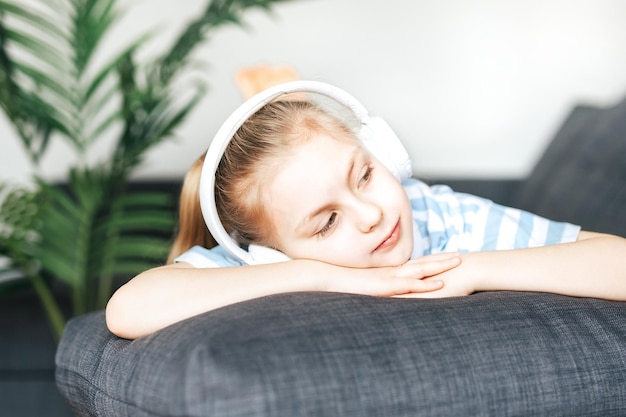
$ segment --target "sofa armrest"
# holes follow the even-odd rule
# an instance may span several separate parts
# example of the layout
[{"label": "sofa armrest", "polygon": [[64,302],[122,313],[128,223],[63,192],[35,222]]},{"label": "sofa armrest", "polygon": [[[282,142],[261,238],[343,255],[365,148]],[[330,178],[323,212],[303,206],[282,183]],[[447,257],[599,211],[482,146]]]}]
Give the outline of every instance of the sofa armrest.
[{"label": "sofa armrest", "polygon": [[79,415],[118,416],[124,415],[143,416],[413,416],[626,416],[626,303],[534,293],[494,292],[456,298],[425,300],[394,299],[331,293],[292,293],[251,300],[199,315],[134,341],[120,339],[107,332],[102,311],[71,320],[57,350],[57,386]]}]

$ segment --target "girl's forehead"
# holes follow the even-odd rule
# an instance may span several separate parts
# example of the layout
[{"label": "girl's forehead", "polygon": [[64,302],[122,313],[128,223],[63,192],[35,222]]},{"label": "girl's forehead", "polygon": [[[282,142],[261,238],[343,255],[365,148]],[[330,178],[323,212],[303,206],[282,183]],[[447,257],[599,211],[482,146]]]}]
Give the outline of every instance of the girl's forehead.
[{"label": "girl's forehead", "polygon": [[345,141],[337,140],[327,135],[319,135],[310,139],[292,150],[289,157],[283,159],[275,164],[273,175],[269,176],[266,184],[265,197],[267,206],[272,212],[301,218],[307,216],[312,209],[322,201],[328,199],[338,192],[345,185],[355,161],[362,152],[361,147],[353,141]]},{"label": "girl's forehead", "polygon": [[320,163],[319,168],[326,168],[331,169],[335,168],[349,155],[361,148],[359,141],[343,132],[333,133],[322,132],[311,135],[307,140],[299,141],[291,147],[281,162],[293,165],[296,167],[301,164],[306,164],[309,162]]}]

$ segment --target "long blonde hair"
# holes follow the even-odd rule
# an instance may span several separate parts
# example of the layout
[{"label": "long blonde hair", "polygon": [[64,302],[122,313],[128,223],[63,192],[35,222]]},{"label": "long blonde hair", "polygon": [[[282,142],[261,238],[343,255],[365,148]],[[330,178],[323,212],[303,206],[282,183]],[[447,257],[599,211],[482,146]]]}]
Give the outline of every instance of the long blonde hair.
[{"label": "long blonde hair", "polygon": [[[217,211],[225,230],[242,243],[253,243],[273,247],[276,234],[265,208],[265,199],[264,187],[281,158],[286,158],[292,146],[307,140],[315,134],[326,133],[333,137],[356,138],[349,128],[342,122],[311,102],[286,100],[273,102],[266,105],[245,121],[237,131],[228,145],[216,171],[215,190]],[[185,177],[179,204],[179,224],[178,233],[169,253],[168,263],[193,246],[199,245],[209,248],[216,245],[206,226],[202,216],[199,200],[199,189],[200,175],[204,158],[204,154],[194,164]]]},{"label": "long blonde hair", "polygon": [[208,248],[215,247],[216,243],[206,226],[201,212],[199,196],[199,192],[200,176],[205,154],[203,153],[201,157],[197,159],[186,174],[181,191],[179,202],[178,228],[176,237],[170,249],[168,256],[167,263],[173,263],[175,258],[193,246],[198,245]]}]

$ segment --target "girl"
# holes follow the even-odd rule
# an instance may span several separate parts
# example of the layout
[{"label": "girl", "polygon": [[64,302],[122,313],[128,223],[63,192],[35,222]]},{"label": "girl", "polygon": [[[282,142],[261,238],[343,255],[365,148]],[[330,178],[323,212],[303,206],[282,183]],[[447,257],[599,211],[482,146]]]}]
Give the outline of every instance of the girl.
[{"label": "girl", "polygon": [[309,101],[276,101],[262,107],[240,127],[227,147],[216,173],[216,200],[218,215],[228,234],[236,234],[238,242],[276,248],[293,260],[245,267],[214,242],[205,226],[199,204],[199,181],[202,158],[197,161],[186,176],[181,196],[178,237],[172,247],[167,265],[143,272],[120,288],[110,300],[105,313],[109,329],[120,337],[137,338],[194,315],[226,305],[271,294],[299,291],[335,291],[380,296],[419,297],[443,297],[467,295],[477,291],[502,290],[553,292],[573,296],[626,300],[626,240],[615,236],[587,232],[574,225],[554,222],[474,196],[455,193],[443,186],[429,187],[414,178],[401,184],[341,121]]}]

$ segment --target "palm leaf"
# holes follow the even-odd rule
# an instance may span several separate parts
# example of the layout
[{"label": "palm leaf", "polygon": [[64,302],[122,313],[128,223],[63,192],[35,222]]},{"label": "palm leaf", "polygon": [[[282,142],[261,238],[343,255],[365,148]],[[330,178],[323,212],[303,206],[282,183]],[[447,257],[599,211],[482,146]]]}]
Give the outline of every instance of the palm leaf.
[{"label": "palm leaf", "polygon": [[112,75],[117,75],[117,69],[124,59],[136,52],[145,42],[149,40],[151,36],[150,34],[144,34],[129,45],[123,50],[101,67],[99,71],[89,82],[85,84],[85,90],[84,99],[89,100],[94,93],[98,90],[104,80],[105,80]]},{"label": "palm leaf", "polygon": [[171,194],[165,192],[151,191],[144,191],[140,193],[127,194],[120,197],[119,202],[128,208],[137,207],[169,207],[172,203],[172,199]]},{"label": "palm leaf", "polygon": [[[163,264],[167,254],[175,221],[172,199],[160,193],[151,192],[147,193],[137,192],[130,198],[129,194],[121,193],[107,212],[105,216],[100,217],[98,224],[94,229],[94,234],[102,237],[106,236],[105,244],[100,246],[100,261],[98,273],[99,281],[96,299],[97,307],[103,308],[111,294],[114,279],[121,274],[126,280],[144,269],[131,269],[127,266],[123,268],[119,265],[126,265],[137,264],[154,266]],[[155,206],[146,206],[149,200],[157,202]]]},{"label": "palm leaf", "polygon": [[118,215],[109,215],[109,217],[103,218],[99,226],[103,232],[111,229],[118,230],[121,235],[129,236],[142,235],[156,235],[167,233],[169,239],[175,225],[175,212],[174,207],[175,203],[171,194],[164,192],[152,192],[138,191],[131,194],[122,194],[116,199],[115,204],[118,209],[114,212]]},{"label": "palm leaf", "polygon": [[57,205],[51,204],[42,215],[42,220],[45,225],[42,229],[42,238],[37,255],[43,269],[58,279],[66,283],[72,288],[76,289],[82,286],[83,279],[88,267],[89,236],[92,222],[87,221],[89,216],[70,217]]},{"label": "palm leaf", "polygon": [[[160,258],[164,259],[167,255],[169,247],[168,242],[161,238],[155,237],[139,236],[121,237],[116,246],[116,254],[118,259],[131,259],[135,258],[142,259],[152,259],[152,260]],[[134,273],[141,272],[139,271],[131,271]]]},{"label": "palm leaf", "polygon": [[62,101],[67,101],[67,89],[65,85],[61,80],[68,82],[67,78],[59,74],[54,74],[54,76],[50,76],[50,72],[43,71],[39,68],[36,68],[30,65],[24,64],[18,61],[14,61],[14,69],[19,72],[24,76],[28,77],[32,84],[36,85],[39,94],[41,94],[40,88],[44,88],[51,94],[59,99],[65,99]]},{"label": "palm leaf", "polygon": [[[203,96],[205,92],[204,86],[197,86],[195,94],[187,102],[181,106],[174,105],[170,100],[164,99],[160,102],[158,107],[150,114],[146,124],[148,125],[147,133],[148,137],[154,137],[167,138],[172,132],[188,115],[192,111]],[[153,140],[152,143],[158,143],[158,140]]]},{"label": "palm leaf", "polygon": [[108,106],[115,97],[121,95],[118,79],[118,69],[122,62],[148,40],[148,35],[144,35],[136,40],[119,54],[113,58],[99,69],[99,72],[92,77],[84,80],[85,89],[82,97],[78,101],[77,107],[81,110],[80,119],[85,121],[80,135],[85,146],[91,145],[98,141],[113,125],[123,119],[119,108]]},{"label": "palm leaf", "polygon": [[70,42],[74,47],[74,65],[77,71],[77,75],[80,77],[86,69],[105,34],[116,21],[119,16],[114,12],[115,0],[83,0],[83,1],[73,1],[74,10],[72,16]]},{"label": "palm leaf", "polygon": [[[61,74],[66,66],[59,57],[63,56],[63,49],[58,49],[42,39],[49,25],[45,24],[43,28],[33,29],[27,25],[23,29],[17,30],[6,25],[4,15],[11,14],[18,18],[26,16],[27,23],[40,23],[51,16],[46,15],[38,19],[32,18],[32,14],[24,8],[20,11],[19,5],[0,2],[0,104],[14,124],[26,150],[33,161],[37,162],[46,149],[51,133],[56,130],[67,131],[57,109],[63,107],[48,101],[51,96],[63,97],[58,84],[44,73],[48,72]],[[15,58],[9,51],[15,49],[20,50],[19,59]],[[53,35],[59,32],[53,29]],[[35,69],[35,65],[44,69]]]},{"label": "palm leaf", "polygon": [[14,29],[7,28],[5,32],[7,39],[22,47],[22,51],[29,53],[31,59],[35,59],[39,64],[43,64],[46,68],[51,69],[64,68],[65,64],[62,58],[64,55],[60,49],[54,44],[48,43],[44,36],[38,36],[32,33],[27,33]]},{"label": "palm leaf", "polygon": [[[30,10],[7,1],[0,0],[0,13],[5,13],[17,17],[33,26],[38,28],[49,36],[51,36],[61,40],[65,39],[65,34],[54,22],[57,20],[47,13],[42,15],[34,13]],[[50,7],[49,11],[53,11]]]},{"label": "palm leaf", "polygon": [[171,232],[174,230],[175,222],[175,217],[172,209],[162,210],[158,210],[155,208],[140,210],[126,210],[123,217],[112,219],[107,226],[118,228],[124,232],[147,232],[154,233]]},{"label": "palm leaf", "polygon": [[[181,105],[175,105],[168,96],[155,97],[150,100],[146,99],[142,100],[144,113],[142,118],[138,119],[132,115],[126,118],[124,128],[117,143],[115,160],[120,171],[127,171],[132,169],[141,162],[141,157],[149,149],[165,140],[172,135],[174,130],[185,120],[188,115],[195,107],[202,97],[204,92],[203,88],[198,88],[193,96]],[[142,92],[137,92],[138,96],[150,96],[153,92],[149,90]]]}]

